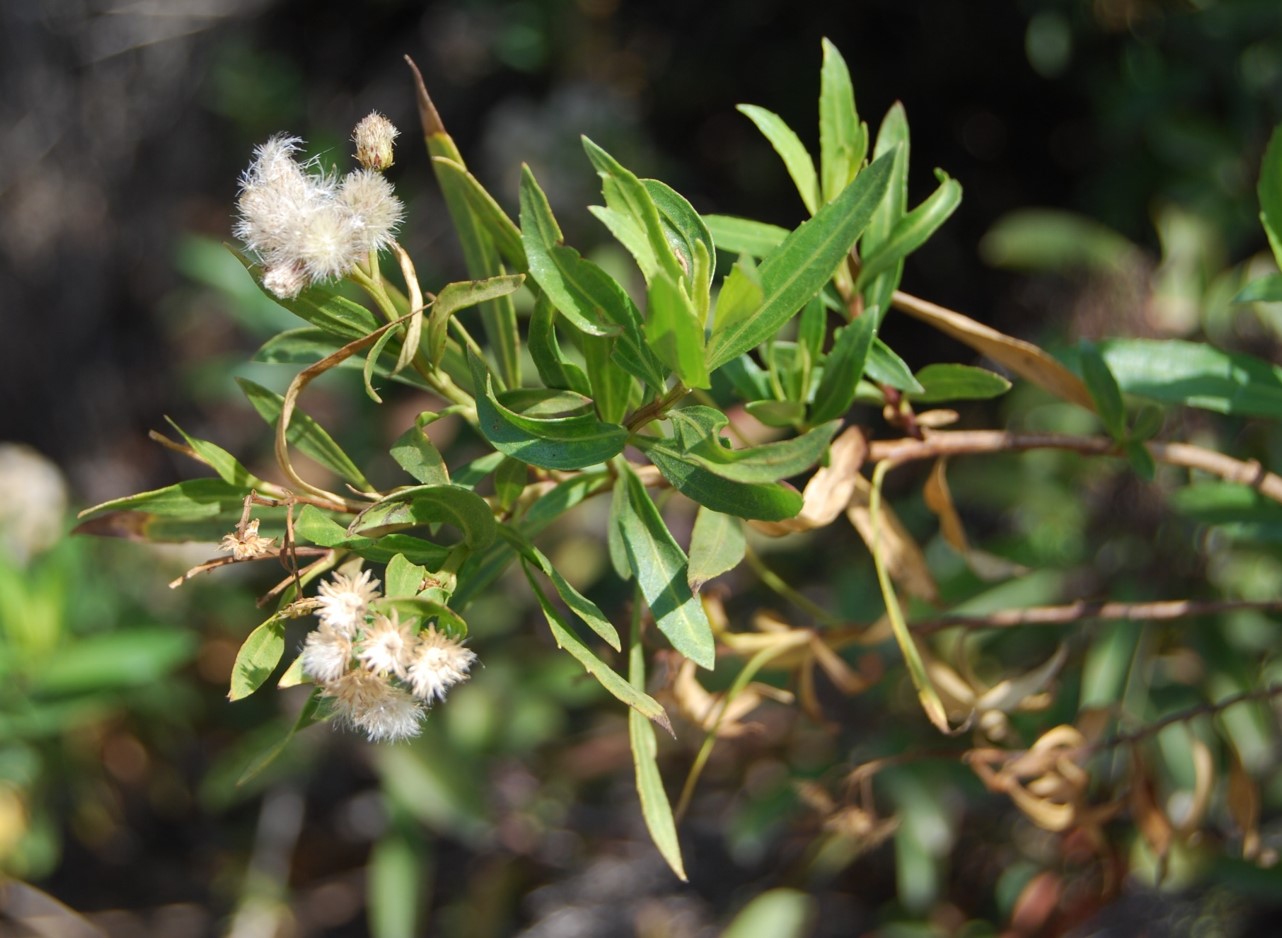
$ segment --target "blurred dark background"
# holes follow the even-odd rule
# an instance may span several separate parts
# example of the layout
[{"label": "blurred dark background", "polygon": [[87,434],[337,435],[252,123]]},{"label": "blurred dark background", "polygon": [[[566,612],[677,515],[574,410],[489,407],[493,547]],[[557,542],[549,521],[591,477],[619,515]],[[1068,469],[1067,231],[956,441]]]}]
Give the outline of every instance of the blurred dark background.
[{"label": "blurred dark background", "polygon": [[[511,209],[521,160],[533,165],[571,242],[583,248],[606,237],[583,207],[600,197],[577,137],[587,133],[639,174],[665,179],[701,209],[796,225],[804,211],[777,157],[734,104],[752,102],[780,113],[813,150],[821,36],[831,38],[849,62],[861,115],[873,131],[895,99],[904,102],[912,131],[911,202],[927,196],[938,165],[964,185],[963,207],[908,265],[903,288],[1021,336],[1049,342],[1138,325],[1147,281],[1083,313],[1080,282],[996,270],[984,262],[979,244],[996,219],[1025,206],[1059,207],[1098,219],[1138,247],[1148,273],[1176,252],[1170,207],[1193,219],[1222,266],[1262,251],[1254,189],[1261,151],[1282,114],[1282,7],[1274,0],[1040,0],[1004,4],[882,0],[807,5],[774,0],[630,3],[614,0],[320,3],[303,0],[8,0],[0,5],[0,441],[30,444],[63,468],[78,507],[200,473],[146,439],[167,417],[238,454],[264,455],[262,426],[240,399],[231,376],[266,334],[283,326],[225,251],[238,177],[255,145],[280,130],[307,137],[313,151],[345,164],[351,126],[377,108],[404,131],[392,177],[409,210],[404,239],[428,285],[462,276],[464,270],[420,142],[405,54],[416,59],[443,118],[473,170]],[[861,934],[896,895],[889,852],[840,879],[852,858],[823,867],[787,782],[789,770],[818,775],[845,761],[874,708],[836,701],[842,735],[776,718],[744,759],[744,777],[713,771],[682,832],[695,885],[683,888],[665,872],[639,826],[621,715],[575,681],[577,665],[548,665],[549,643],[509,603],[477,604],[487,668],[412,747],[376,747],[319,729],[296,741],[274,771],[243,790],[232,784],[249,759],[281,736],[289,710],[268,693],[229,706],[223,698],[230,661],[258,613],[250,585],[163,590],[173,559],[78,541],[57,548],[41,570],[0,579],[0,620],[49,614],[64,630],[48,661],[118,626],[147,627],[146,653],[126,648],[107,677],[65,664],[56,680],[0,648],[0,848],[22,841],[9,869],[83,911],[113,935],[365,935],[366,870],[418,871],[407,889],[432,881],[433,935],[709,934],[762,885],[807,880],[823,910],[814,934]],[[968,854],[937,892],[970,914],[1002,917],[987,897],[1010,857],[986,846],[1003,820],[989,803],[965,818]],[[905,814],[957,820],[929,768],[896,780]],[[884,335],[915,367],[958,351],[890,318]],[[557,559],[601,566],[596,536],[571,532]],[[830,589],[850,617],[872,579],[864,568]],[[1132,913],[1150,924],[1185,907],[1141,896]],[[1282,327],[1240,342],[1271,357]],[[62,705],[86,687],[97,708],[73,713]],[[1045,501],[1066,505],[1064,481],[1046,487]],[[880,728],[890,748],[901,740],[894,720]],[[25,687],[42,689],[40,712],[28,708]],[[823,578],[800,561],[793,574]]]}]

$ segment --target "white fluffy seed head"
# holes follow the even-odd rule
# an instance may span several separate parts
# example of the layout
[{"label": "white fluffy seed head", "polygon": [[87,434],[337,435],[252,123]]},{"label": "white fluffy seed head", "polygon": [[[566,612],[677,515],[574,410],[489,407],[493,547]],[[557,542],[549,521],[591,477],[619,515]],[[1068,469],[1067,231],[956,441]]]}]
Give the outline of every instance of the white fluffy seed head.
[{"label": "white fluffy seed head", "polygon": [[443,700],[450,687],[467,679],[469,671],[477,656],[458,641],[431,626],[419,634],[417,643],[413,649],[407,673],[407,678],[416,696],[426,701]]},{"label": "white fluffy seed head", "polygon": [[392,674],[404,679],[414,646],[415,638],[413,629],[399,622],[398,615],[394,611],[391,616],[377,616],[372,623],[366,626],[356,646],[357,657],[367,669],[380,674]]},{"label": "white fluffy seed head", "polygon": [[[291,298],[313,283],[343,277],[371,253],[390,247],[403,214],[403,204],[394,196],[392,186],[377,172],[368,168],[351,172],[341,181],[334,175],[321,170],[315,159],[302,164],[295,159],[303,141],[279,134],[255,149],[253,161],[241,177],[234,233],[264,263],[263,286],[281,298]],[[390,154],[390,135],[386,143]]]},{"label": "white fluffy seed head", "polygon": [[302,653],[302,665],[304,673],[316,681],[323,683],[335,681],[348,671],[353,651],[352,642],[349,636],[325,624],[307,634]]},{"label": "white fluffy seed head", "polygon": [[380,596],[379,581],[372,578],[370,570],[363,570],[358,574],[343,572],[336,573],[330,580],[319,584],[318,607],[317,615],[321,622],[352,638],[357,628],[363,625],[369,603]]},{"label": "white fluffy seed head", "polygon": [[424,706],[407,693],[384,678],[362,668],[348,672],[335,681],[323,685],[322,694],[333,701],[336,717],[342,722],[364,731],[371,741],[396,741],[419,735]]},{"label": "white fluffy seed head", "polygon": [[379,173],[369,169],[354,170],[344,177],[338,191],[338,198],[350,211],[360,224],[360,230],[357,237],[364,251],[380,251],[390,246],[404,214],[403,203],[394,195],[392,185]]}]

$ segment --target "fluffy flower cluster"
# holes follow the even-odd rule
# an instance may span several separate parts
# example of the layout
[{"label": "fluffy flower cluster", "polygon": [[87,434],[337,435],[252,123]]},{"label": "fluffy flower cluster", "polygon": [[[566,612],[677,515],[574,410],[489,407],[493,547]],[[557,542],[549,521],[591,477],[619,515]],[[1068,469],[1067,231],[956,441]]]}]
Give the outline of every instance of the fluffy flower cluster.
[{"label": "fluffy flower cluster", "polygon": [[302,143],[301,139],[278,134],[256,148],[252,162],[241,178],[235,235],[263,261],[263,285],[278,297],[292,298],[312,283],[342,277],[370,255],[390,246],[403,216],[403,206],[387,180],[376,169],[360,168],[341,177],[321,170],[314,160],[301,164],[294,158]]},{"label": "fluffy flower cluster", "polygon": [[378,583],[366,570],[359,574],[339,573],[319,587],[318,628],[308,634],[302,653],[303,672],[320,684],[323,695],[331,700],[340,721],[366,732],[372,741],[405,739],[419,734],[426,704],[443,699],[449,688],[467,679],[477,655],[453,638],[431,626],[421,632],[401,623],[395,611],[389,616],[373,613],[368,605],[380,596]]}]

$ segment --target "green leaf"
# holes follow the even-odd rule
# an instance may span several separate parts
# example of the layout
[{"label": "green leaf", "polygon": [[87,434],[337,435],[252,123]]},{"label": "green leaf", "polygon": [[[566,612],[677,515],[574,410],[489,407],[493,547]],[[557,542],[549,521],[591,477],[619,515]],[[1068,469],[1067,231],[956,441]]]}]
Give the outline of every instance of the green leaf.
[{"label": "green leaf", "polygon": [[555,326],[555,310],[545,293],[540,292],[536,298],[527,335],[527,345],[541,380],[549,388],[572,390],[588,396],[592,390],[589,380],[579,365],[567,360],[561,349]]},{"label": "green leaf", "polygon": [[686,453],[723,478],[749,483],[764,483],[789,478],[807,470],[819,461],[841,424],[840,420],[833,420],[793,438],[738,450],[722,445],[718,431],[728,423],[728,418],[721,412],[713,408],[698,405],[671,411],[668,416]]},{"label": "green leaf", "polygon": [[840,418],[850,409],[876,334],[878,317],[866,313],[838,331],[832,348],[824,361],[823,372],[811,403],[808,417],[809,423],[816,424]]},{"label": "green leaf", "polygon": [[68,643],[41,665],[30,688],[24,690],[24,696],[68,696],[159,682],[193,657],[197,649],[196,636],[190,632],[167,628],[150,627],[124,629],[120,631],[78,636],[74,642]]},{"label": "green leaf", "polygon": [[921,393],[925,390],[913,375],[911,370],[903,360],[878,337],[873,340],[865,364],[865,373],[869,379],[907,393]]},{"label": "green leaf", "polygon": [[500,529],[502,535],[522,556],[527,567],[537,568],[548,577],[560,597],[572,611],[600,637],[616,651],[621,650],[620,638],[616,629],[595,603],[585,597],[559,573],[545,555],[517,532],[505,527]]},{"label": "green leaf", "polygon": [[[491,212],[474,208],[475,189],[457,169],[466,169],[465,163],[452,139],[446,133],[434,133],[427,136],[428,153],[433,157],[445,157],[444,161],[433,159],[433,168],[454,227],[459,237],[467,269],[472,278],[482,279],[505,274],[487,222],[493,222]],[[481,314],[490,349],[497,361],[500,380],[508,387],[519,387],[521,383],[519,340],[515,309],[509,296],[482,303]],[[455,163],[456,167],[445,167],[445,161]]]},{"label": "green leaf", "polygon": [[274,615],[255,628],[244,641],[236,657],[232,670],[228,697],[232,701],[240,700],[256,691],[270,676],[282,657],[285,643],[285,621]]},{"label": "green leaf", "polygon": [[461,532],[464,545],[471,550],[482,549],[493,541],[496,535],[496,525],[492,511],[484,499],[471,490],[458,485],[429,484],[399,490],[364,509],[351,523],[347,530],[348,535],[376,536],[400,529],[440,523],[451,524]]},{"label": "green leaf", "polygon": [[232,485],[247,489],[261,488],[265,483],[253,475],[233,456],[225,450],[213,443],[191,437],[171,419],[166,417],[167,422],[178,432],[201,460],[212,468],[222,480]]},{"label": "green leaf", "polygon": [[768,255],[782,244],[789,234],[788,228],[734,216],[718,215],[705,215],[703,219],[716,243],[718,250],[724,253],[737,254],[760,258]]},{"label": "green leaf", "polygon": [[802,938],[809,933],[818,911],[818,901],[808,894],[794,889],[776,888],[760,894],[751,900],[735,917],[722,934],[722,938],[756,938],[761,935],[773,938]]},{"label": "green leaf", "polygon": [[666,373],[644,341],[641,315],[623,288],[597,265],[583,258],[573,249],[560,243],[562,237],[546,199],[528,168],[523,171],[521,190],[523,237],[530,263],[530,276],[556,308],[583,333],[590,335],[620,334],[618,365],[652,387],[660,388],[665,384]]},{"label": "green leaf", "polygon": [[[151,541],[187,540],[216,540],[228,533],[241,517],[248,490],[218,478],[189,480],[159,489],[111,500],[82,511],[79,517],[86,519],[73,532]],[[258,515],[272,518],[283,517],[281,511],[268,509]]]},{"label": "green leaf", "polygon": [[867,151],[868,139],[867,128],[859,120],[848,67],[837,48],[826,38],[822,40],[823,59],[819,105],[820,159],[823,201],[831,201],[852,181],[859,170]]},{"label": "green leaf", "polygon": [[1129,463],[1137,474],[1146,481],[1151,481],[1155,478],[1156,470],[1155,460],[1143,442],[1137,440],[1129,439],[1123,442],[1123,449]]},{"label": "green leaf", "polygon": [[1126,435],[1126,420],[1121,391],[1115,378],[1095,345],[1083,341],[1078,347],[1078,357],[1084,381],[1096,404],[1098,414],[1108,434],[1120,442]]},{"label": "green leaf", "polygon": [[587,370],[590,395],[594,400],[599,417],[606,423],[622,423],[629,410],[633,397],[640,388],[629,370],[617,365],[617,352],[621,343],[617,338],[580,335],[575,336]]},{"label": "green leaf", "polygon": [[487,369],[479,359],[469,356],[475,382],[479,428],[483,436],[500,451],[529,464],[551,469],[578,469],[604,462],[622,451],[628,439],[628,432],[622,426],[603,423],[596,417],[591,399],[561,391],[555,400],[563,402],[561,412],[545,416],[534,416],[518,413],[504,405],[494,394]]},{"label": "green leaf", "polygon": [[430,881],[430,873],[425,858],[425,847],[420,827],[407,818],[394,819],[371,849],[366,869],[367,885],[367,912],[371,938],[411,938],[423,934],[421,916],[424,884]]},{"label": "green leaf", "polygon": [[[874,212],[860,243],[861,255],[873,254],[891,237],[894,227],[903,217],[907,209],[907,182],[910,151],[910,135],[905,110],[900,102],[895,102],[888,110],[879,128],[873,154],[876,159],[892,153],[893,166],[886,196]],[[899,258],[893,267],[872,279],[862,290],[866,307],[878,309],[882,318],[890,308],[893,293],[898,287],[903,271],[903,259]]]},{"label": "green leaf", "polygon": [[[655,270],[663,270],[675,281],[679,281],[683,273],[664,226],[656,203],[647,186],[634,174],[585,136],[581,138],[585,151],[602,179],[604,195],[609,209],[620,213],[637,225],[645,236],[648,251],[645,257],[637,256],[638,263],[648,281]],[[654,260],[652,267],[648,258],[652,252]]]},{"label": "green leaf", "polygon": [[252,761],[246,768],[237,781],[238,787],[246,784],[259,774],[283,752],[296,733],[329,717],[319,687],[311,694],[300,711],[297,718],[283,738]]},{"label": "green leaf", "polygon": [[807,210],[812,216],[817,213],[820,202],[819,185],[811,155],[797,136],[777,114],[756,105],[741,104],[736,108],[751,120],[767,139],[783,161],[788,172],[798,191]]},{"label": "green leaf", "polygon": [[1213,526],[1236,539],[1272,544],[1282,544],[1282,507],[1250,486],[1221,482],[1195,484],[1181,489],[1174,493],[1173,502],[1177,511],[1199,523]]},{"label": "green leaf", "polygon": [[762,262],[760,272],[765,299],[756,313],[727,329],[716,332],[710,342],[708,368],[712,371],[771,337],[829,280],[838,264],[843,261],[886,191],[891,163],[884,156],[865,170],[838,197],[788,236],[783,243]]},{"label": "green leaf", "polygon": [[907,397],[914,402],[929,403],[957,400],[970,400],[989,399],[1003,394],[1011,387],[1011,383],[1000,375],[982,368],[958,364],[939,363],[926,366],[914,376],[923,390],[907,392]]},{"label": "green leaf", "polygon": [[527,565],[524,570],[559,648],[565,650],[581,664],[608,692],[631,708],[633,712],[646,719],[654,721],[671,733],[672,729],[669,718],[661,705],[643,691],[636,689],[597,657],[586,644],[582,642],[557,608],[548,599]]},{"label": "green leaf", "polygon": [[514,506],[526,487],[529,476],[529,466],[523,462],[506,456],[494,472],[495,493],[501,510],[508,511]]},{"label": "green leaf", "polygon": [[700,602],[689,589],[686,556],[669,532],[647,491],[633,470],[620,459],[616,464],[621,469],[613,496],[619,506],[617,521],[622,542],[629,559],[629,563],[658,627],[676,650],[700,666],[711,670],[715,662],[715,646],[711,626]]},{"label": "green leaf", "polygon": [[679,491],[701,505],[719,512],[757,520],[782,520],[796,516],[804,504],[801,494],[788,486],[771,482],[746,483],[725,478],[712,470],[709,463],[663,444],[655,444],[646,448],[646,453],[665,478]]},{"label": "green leaf", "polygon": [[673,189],[661,181],[653,179],[642,179],[642,183],[658,210],[660,221],[671,250],[675,252],[686,274],[684,279],[706,295],[711,286],[713,270],[709,264],[703,272],[704,277],[695,278],[700,244],[709,258],[715,257],[715,245],[707,225],[686,199]]},{"label": "green leaf", "polygon": [[[634,708],[629,711],[629,736],[635,771],[636,785],[645,823],[655,845],[676,876],[683,881],[687,881],[673,814],[663,783],[657,760],[657,743],[653,725]],[[629,683],[636,693],[643,693],[646,682],[644,655],[637,622],[634,618],[629,650]]]},{"label": "green leaf", "polygon": [[422,590],[427,572],[425,567],[411,562],[400,553],[387,562],[384,577],[384,595],[389,598],[414,598]]},{"label": "green leaf", "polygon": [[1274,274],[1257,278],[1244,286],[1233,298],[1232,303],[1267,302],[1282,302],[1282,274]]},{"label": "green leaf", "polygon": [[563,244],[563,234],[552,212],[546,196],[528,166],[523,165],[520,192],[520,213],[523,243],[529,262],[530,275],[561,313],[582,332],[594,335],[606,335],[617,331],[609,322],[628,319],[626,312],[620,311],[611,316],[605,313],[606,302],[617,302],[613,296],[606,300],[600,279],[589,273],[600,271],[594,264],[585,260],[573,249]]},{"label": "green leaf", "polygon": [[324,547],[347,549],[368,560],[385,564],[398,554],[413,562],[425,565],[432,570],[439,569],[451,551],[447,548],[413,536],[393,533],[374,538],[348,535],[346,529],[313,506],[305,505],[295,520],[294,533],[300,540]]},{"label": "green leaf", "polygon": [[409,429],[394,442],[389,452],[398,465],[417,481],[427,484],[450,484],[448,470],[441,455],[424,431],[424,427],[438,419],[438,414],[427,412],[417,418],[414,426]]},{"label": "green leaf", "polygon": [[1278,265],[1282,268],[1282,125],[1274,130],[1264,153],[1257,192],[1260,205],[1260,218]]},{"label": "green leaf", "polygon": [[520,272],[527,272],[529,267],[522,241],[520,230],[484,187],[466,169],[462,164],[446,157],[433,157],[433,166],[438,176],[445,175],[452,177],[455,189],[463,194],[474,217],[489,236],[495,247],[511,267]]},{"label": "green leaf", "polygon": [[519,289],[525,278],[524,274],[513,274],[463,282],[449,283],[440,291],[431,307],[428,319],[427,341],[429,359],[434,367],[439,365],[444,354],[449,318],[457,311],[508,295]]},{"label": "green leaf", "polygon": [[1224,352],[1207,344],[1175,340],[1119,339],[1100,342],[1101,353],[1122,391],[1165,403],[1180,404],[1232,415],[1282,418],[1282,368],[1246,354]]},{"label": "green leaf", "polygon": [[386,597],[373,600],[369,606],[373,610],[386,616],[395,611],[402,621],[424,625],[433,621],[437,627],[453,638],[460,640],[467,637],[468,629],[465,620],[449,607],[425,595],[416,596]]},{"label": "green leaf", "polygon": [[698,593],[708,580],[734,569],[744,558],[746,551],[746,541],[742,523],[735,517],[700,506],[694,525],[689,554],[688,581],[693,592]]},{"label": "green leaf", "polygon": [[[335,289],[322,285],[313,285],[294,298],[284,300],[262,287],[264,292],[271,300],[307,322],[345,341],[362,337],[376,330],[381,324],[375,315],[369,309],[339,294]],[[232,252],[244,265],[261,287],[261,266],[253,264],[245,255],[232,248]]]},{"label": "green leaf", "polygon": [[745,403],[745,410],[756,419],[768,426],[780,428],[791,428],[799,425],[805,417],[806,405],[800,401],[758,400]]},{"label": "green leaf", "polygon": [[[371,490],[372,486],[348,456],[319,424],[299,409],[294,408],[286,435],[287,440],[312,459],[363,491]],[[254,408],[269,426],[275,427],[281,412],[283,401],[282,396],[245,378],[237,377],[236,381]]]},{"label": "green leaf", "polygon": [[878,276],[896,266],[909,254],[921,247],[952,214],[960,204],[962,196],[961,185],[938,169],[936,174],[940,184],[934,193],[908,214],[901,216],[894,225],[887,239],[871,250],[866,247],[861,268],[856,283],[856,289],[862,291]]},{"label": "green leaf", "polygon": [[667,365],[688,388],[707,388],[711,385],[704,361],[704,330],[689,299],[680,285],[661,270],[650,279],[648,294],[648,317],[645,328],[646,340],[661,361]]},{"label": "green leaf", "polygon": [[712,326],[714,332],[720,332],[730,328],[756,311],[765,299],[756,265],[746,255],[736,262],[725,279],[718,294]]}]

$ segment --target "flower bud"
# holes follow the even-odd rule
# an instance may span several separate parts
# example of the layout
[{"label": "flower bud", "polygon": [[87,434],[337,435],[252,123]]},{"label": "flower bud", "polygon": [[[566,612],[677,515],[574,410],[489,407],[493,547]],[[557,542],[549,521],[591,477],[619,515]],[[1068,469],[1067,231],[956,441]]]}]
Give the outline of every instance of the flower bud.
[{"label": "flower bud", "polygon": [[376,111],[369,114],[358,123],[351,138],[356,145],[356,158],[363,167],[381,172],[393,164],[393,142],[399,132],[386,117]]}]

